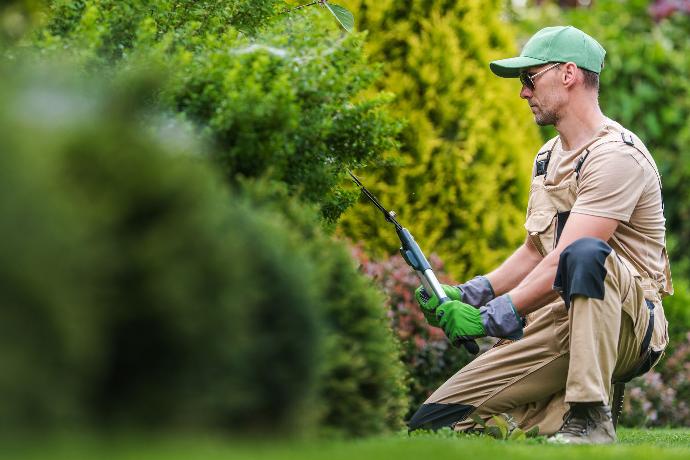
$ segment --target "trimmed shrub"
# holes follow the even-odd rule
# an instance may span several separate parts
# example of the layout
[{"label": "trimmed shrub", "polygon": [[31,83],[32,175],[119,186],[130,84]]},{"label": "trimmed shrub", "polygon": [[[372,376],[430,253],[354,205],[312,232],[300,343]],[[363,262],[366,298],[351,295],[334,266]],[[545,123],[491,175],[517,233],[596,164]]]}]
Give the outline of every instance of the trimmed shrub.
[{"label": "trimmed shrub", "polygon": [[[404,376],[397,345],[386,320],[382,297],[357,271],[345,248],[322,234],[321,221],[290,197],[313,203],[326,222],[334,221],[357,195],[337,187],[346,167],[378,160],[382,152],[392,146],[399,124],[384,112],[388,97],[361,94],[377,76],[362,55],[361,35],[342,35],[333,20],[317,11],[273,17],[267,13],[247,27],[244,17],[233,13],[238,3],[249,4],[258,2],[218,2],[208,8],[196,7],[193,2],[52,2],[53,14],[35,42],[44,55],[66,48],[73,63],[89,75],[106,73],[120,79],[138,69],[162,67],[168,78],[139,93],[139,97],[193,122],[210,145],[211,156],[228,182],[237,186],[251,209],[267,210],[279,222],[285,222],[301,247],[293,251],[309,260],[305,276],[314,270],[316,278],[309,282],[317,298],[324,345],[316,347],[314,365],[318,375],[314,399],[319,403],[303,410],[325,431],[353,435],[370,434],[399,427],[407,406]],[[267,282],[265,290],[280,298],[274,301],[291,311],[277,286]],[[262,350],[272,342],[263,333],[258,343],[248,337],[245,342]],[[237,401],[246,403],[246,412],[256,407],[257,401],[239,393]],[[291,321],[285,321],[287,337],[301,330]],[[248,359],[244,365],[249,369],[256,368],[257,359]],[[257,413],[257,426],[266,421]],[[263,371],[273,376],[270,366]],[[279,5],[267,0],[264,5]]]},{"label": "trimmed shrub", "polygon": [[[541,144],[528,107],[518,96],[519,86],[515,81],[498,78],[491,73],[488,65],[491,60],[514,55],[515,51],[512,27],[500,18],[502,1],[447,2],[443,1],[409,2],[399,0],[353,1],[344,2],[355,12],[360,28],[370,31],[367,49],[374,60],[383,62],[384,76],[378,87],[396,94],[394,113],[410,122],[402,133],[400,155],[396,158],[401,166],[365,170],[362,180],[388,208],[397,211],[401,220],[415,236],[423,249],[440,255],[449,274],[457,281],[492,270],[519,245],[524,236],[524,212],[528,192],[531,161]],[[355,241],[364,241],[366,250],[377,256],[393,253],[398,242],[372,206],[361,206],[348,212],[341,225],[343,232]]]},{"label": "trimmed shrub", "polygon": [[259,183],[244,183],[245,196],[262,209],[272,209],[276,213],[285,215],[292,228],[300,233],[309,244],[305,247],[320,273],[319,296],[322,302],[321,307],[326,321],[319,395],[323,405],[319,415],[320,425],[324,433],[352,436],[362,436],[399,429],[408,407],[408,394],[405,367],[401,361],[401,349],[394,336],[387,316],[386,301],[377,288],[360,273],[344,243],[337,243],[323,235],[315,218],[308,219],[295,201],[288,200],[284,187]]},{"label": "trimmed shrub", "polygon": [[[198,160],[169,150],[131,121],[138,114],[136,105],[124,103],[122,93],[104,100],[81,83],[67,89],[57,84],[35,84],[35,75],[23,76],[34,84],[19,86],[3,71],[2,151],[3,222],[0,233],[3,243],[1,326],[3,330],[0,351],[6,366],[0,384],[2,395],[0,422],[6,427],[37,426],[55,427],[67,421],[170,427],[219,428],[242,431],[270,425],[275,432],[297,430],[314,424],[304,416],[314,409],[320,342],[316,271],[299,248],[304,242],[273,216],[232,201],[212,172]],[[60,117],[52,115],[57,103]]]},{"label": "trimmed shrub", "polygon": [[204,2],[85,0],[81,2],[52,2],[53,13],[36,40],[37,47],[45,51],[68,49],[83,69],[99,72],[103,64],[113,65],[116,73],[132,67],[158,63],[167,67],[167,81],[152,99],[167,109],[184,115],[195,123],[216,146],[214,158],[227,180],[234,184],[239,176],[252,177],[264,176],[288,184],[291,193],[308,202],[318,204],[325,220],[333,223],[357,196],[338,186],[348,167],[380,161],[383,152],[395,146],[394,138],[401,126],[385,112],[389,96],[364,94],[378,75],[374,67],[368,64],[362,51],[362,34],[344,34],[333,19],[314,7],[288,14],[277,14],[282,2],[271,0]]},{"label": "trimmed shrub", "polygon": [[161,133],[152,134],[140,126],[155,122],[137,101],[151,90],[120,81],[116,90],[78,81],[67,87],[55,69],[50,69],[52,82],[15,70],[18,83],[3,69],[5,85],[1,94],[2,195],[0,207],[7,217],[0,226],[3,261],[1,270],[0,355],[7,368],[0,379],[0,425],[7,427],[58,427],[70,422],[110,426],[258,431],[265,435],[318,430],[355,436],[399,428],[406,405],[404,370],[398,358],[398,348],[385,317],[382,297],[356,269],[344,245],[323,234],[317,212],[290,198],[286,186],[246,181],[241,195],[228,193],[206,163],[190,151],[175,149]]}]

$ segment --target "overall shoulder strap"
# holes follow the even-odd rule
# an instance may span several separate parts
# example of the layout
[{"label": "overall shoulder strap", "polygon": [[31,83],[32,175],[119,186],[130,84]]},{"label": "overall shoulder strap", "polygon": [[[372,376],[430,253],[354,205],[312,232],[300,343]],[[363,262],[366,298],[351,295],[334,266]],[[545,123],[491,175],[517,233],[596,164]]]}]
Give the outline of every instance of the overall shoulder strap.
[{"label": "overall shoulder strap", "polygon": [[535,164],[535,178],[541,175],[546,176],[548,165],[550,160],[551,154],[555,146],[559,139],[559,136],[557,136],[552,143],[549,149],[539,152],[536,157]]},{"label": "overall shoulder strap", "polygon": [[576,177],[579,181],[579,174],[589,154],[596,148],[602,145],[610,143],[622,143],[632,147],[640,153],[650,165],[656,174],[660,188],[662,188],[662,184],[660,174],[648,151],[644,148],[642,144],[637,145],[631,132],[623,131],[620,136],[616,135],[605,136],[595,142],[585,149],[584,155],[580,157],[575,167]]}]

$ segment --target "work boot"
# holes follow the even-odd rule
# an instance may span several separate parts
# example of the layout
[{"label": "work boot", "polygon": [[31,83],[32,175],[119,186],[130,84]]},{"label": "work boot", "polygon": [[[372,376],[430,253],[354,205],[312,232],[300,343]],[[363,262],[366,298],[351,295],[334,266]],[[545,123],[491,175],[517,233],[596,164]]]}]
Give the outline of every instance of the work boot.
[{"label": "work boot", "polygon": [[613,424],[611,411],[607,405],[599,404],[577,403],[572,403],[569,410],[564,417],[564,423],[558,432],[549,439],[549,442],[558,443],[581,444],[604,444],[615,443],[617,439]]}]

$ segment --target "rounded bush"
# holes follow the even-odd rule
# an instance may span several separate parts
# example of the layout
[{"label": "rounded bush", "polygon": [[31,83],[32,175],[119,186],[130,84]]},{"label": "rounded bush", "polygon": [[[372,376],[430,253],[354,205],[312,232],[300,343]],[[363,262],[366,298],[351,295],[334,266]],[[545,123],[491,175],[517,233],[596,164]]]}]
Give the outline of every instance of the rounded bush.
[{"label": "rounded bush", "polygon": [[[54,426],[67,421],[169,427],[219,428],[243,431],[269,427],[274,432],[298,429],[314,421],[303,416],[313,412],[322,336],[319,329],[316,268],[301,245],[305,242],[281,220],[230,195],[210,168],[198,159],[174,151],[144,131],[136,120],[143,115],[119,93],[105,99],[79,86],[70,89],[49,85],[18,86],[5,73],[0,131],[3,222],[0,226],[2,246],[0,329],[0,352],[5,368],[0,381],[0,423],[9,426]],[[60,116],[50,116],[56,104],[61,108]]]}]

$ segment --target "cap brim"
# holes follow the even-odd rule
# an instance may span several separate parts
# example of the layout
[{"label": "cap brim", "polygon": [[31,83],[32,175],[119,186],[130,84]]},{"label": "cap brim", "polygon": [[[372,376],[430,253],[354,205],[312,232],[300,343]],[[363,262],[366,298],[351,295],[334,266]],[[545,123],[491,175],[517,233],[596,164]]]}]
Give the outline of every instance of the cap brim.
[{"label": "cap brim", "polygon": [[500,77],[507,78],[517,78],[522,70],[526,68],[543,65],[550,61],[548,61],[522,56],[494,61],[490,63],[490,68],[493,73]]}]

